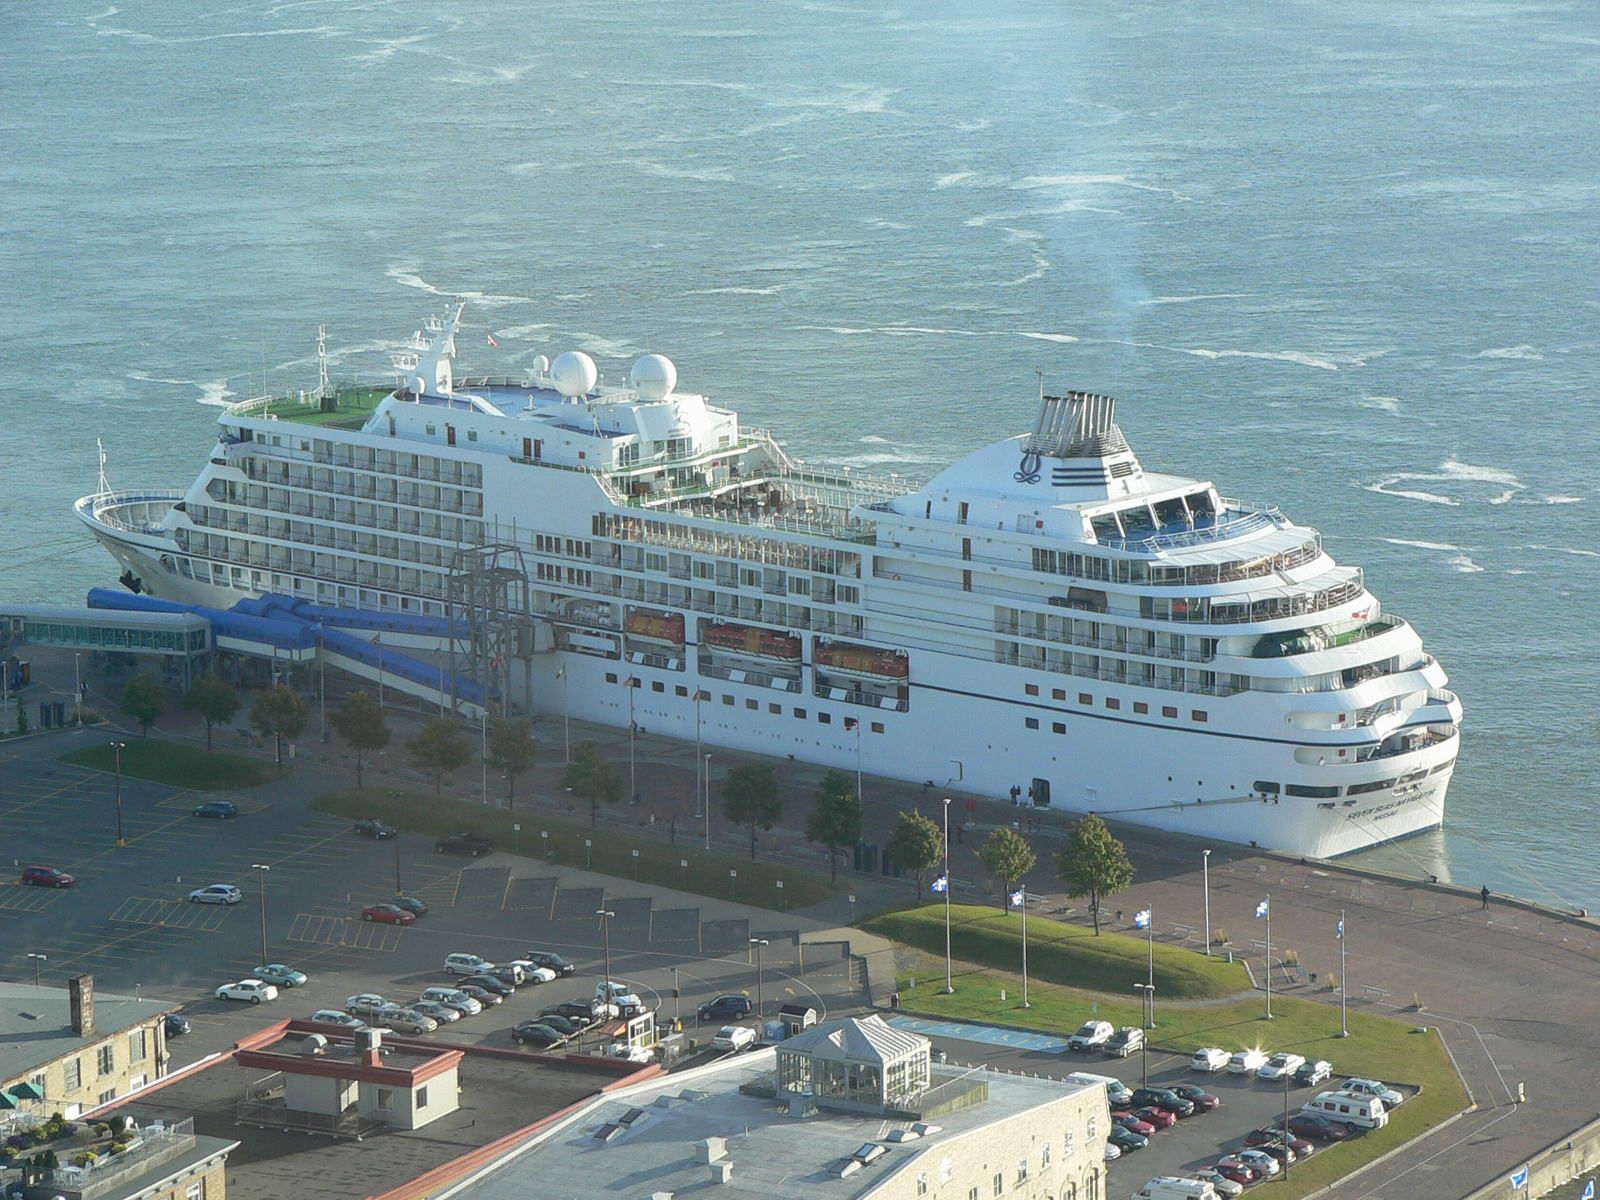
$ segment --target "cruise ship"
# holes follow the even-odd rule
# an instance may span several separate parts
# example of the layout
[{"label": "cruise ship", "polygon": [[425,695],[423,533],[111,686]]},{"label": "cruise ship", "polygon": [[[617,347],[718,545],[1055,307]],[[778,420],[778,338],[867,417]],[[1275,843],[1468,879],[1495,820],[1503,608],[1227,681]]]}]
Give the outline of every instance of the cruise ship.
[{"label": "cruise ship", "polygon": [[525,377],[455,377],[462,308],[429,320],[396,357],[393,383],[316,390],[250,399],[220,412],[216,448],[186,491],[100,491],[77,501],[76,514],[123,567],[122,582],[157,597],[218,607],[270,592],[379,613],[453,616],[466,601],[461,579],[512,578],[497,602],[519,626],[498,694],[511,706],[836,767],[1229,842],[1328,858],[1440,826],[1457,749],[1462,706],[1410,623],[1382,608],[1358,567],[1335,564],[1317,532],[1268,505],[1224,497],[1211,482],[1145,470],[1118,427],[1113,399],[1092,393],[1041,394],[1035,427],[972,452],[923,483],[807,464],[791,457],[773,436],[679,385],[676,366],[658,353],[638,358],[623,385],[604,383],[592,358],[575,350],[536,359]]}]

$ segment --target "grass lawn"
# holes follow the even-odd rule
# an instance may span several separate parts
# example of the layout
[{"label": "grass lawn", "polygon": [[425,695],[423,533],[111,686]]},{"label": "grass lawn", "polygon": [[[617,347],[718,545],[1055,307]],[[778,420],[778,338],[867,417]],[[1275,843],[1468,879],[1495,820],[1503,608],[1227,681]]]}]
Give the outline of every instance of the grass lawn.
[{"label": "grass lawn", "polygon": [[[1339,1073],[1367,1076],[1420,1086],[1421,1092],[1391,1113],[1390,1124],[1342,1145],[1332,1144],[1292,1167],[1289,1184],[1270,1183],[1271,1196],[1293,1200],[1326,1185],[1465,1108],[1467,1097],[1436,1031],[1414,1034],[1412,1023],[1353,1012],[1349,1014],[1350,1038],[1338,1039],[1338,1007],[1283,995],[1273,997],[1273,1021],[1263,1020],[1263,997],[1237,1002],[1157,1006],[1157,1027],[1149,1033],[1152,1048],[1188,1051],[1213,1044],[1231,1050],[1254,1046],[1269,1051],[1286,1050],[1330,1061]],[[1142,1018],[1139,1001],[1042,981],[1034,975],[1033,924],[1030,920],[1030,1009],[1020,1009],[1021,976],[958,963],[954,994],[943,995],[942,939],[939,961],[916,973],[915,989],[903,971],[899,979],[904,1010],[1067,1034],[1093,1015],[1120,1025],[1138,1025]],[[1310,1097],[1311,1089],[1291,1089],[1292,1106]]]},{"label": "grass lawn", "polygon": [[[197,791],[237,790],[256,786],[276,778],[274,764],[224,752],[212,752],[182,744],[144,738],[128,738],[121,754],[121,769],[124,775]],[[115,769],[115,750],[108,743],[69,752],[58,757],[61,762],[110,772]]]},{"label": "grass lawn", "polygon": [[[1132,997],[1134,984],[1147,981],[1149,946],[1144,938],[1108,933],[1096,936],[1091,929],[1032,915],[1028,923],[1029,977],[1052,980],[1099,992]],[[1154,947],[1154,970],[1157,996],[1178,999],[1213,999],[1235,995],[1252,986],[1242,964],[1232,964],[1185,949],[1157,943]],[[951,909],[951,951],[961,961],[1007,970],[1019,967],[1021,916],[989,906],[953,905]],[[866,930],[944,957],[944,906],[930,904],[880,915],[862,923]]]},{"label": "grass lawn", "polygon": [[[401,829],[433,835],[473,831],[493,838],[500,850],[701,895],[779,911],[809,906],[839,893],[826,876],[809,870],[681,845],[663,845],[654,837],[634,839],[612,828],[592,831],[586,825],[530,813],[507,812],[470,803],[381,787],[345,788],[315,798],[312,808],[350,818],[379,817]],[[513,822],[521,825],[520,836],[512,828]]]}]

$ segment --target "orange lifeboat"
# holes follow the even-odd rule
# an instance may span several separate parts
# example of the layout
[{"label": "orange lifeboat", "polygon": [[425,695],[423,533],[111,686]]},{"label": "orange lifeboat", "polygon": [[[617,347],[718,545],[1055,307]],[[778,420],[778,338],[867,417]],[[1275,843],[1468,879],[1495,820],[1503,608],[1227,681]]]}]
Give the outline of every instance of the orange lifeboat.
[{"label": "orange lifeboat", "polygon": [[905,680],[909,673],[909,660],[905,651],[884,649],[845,642],[819,642],[816,646],[814,657],[816,666],[838,674],[878,680]]},{"label": "orange lifeboat", "polygon": [[681,648],[685,642],[685,625],[683,615],[635,609],[629,611],[625,619],[624,629],[631,640]]},{"label": "orange lifeboat", "polygon": [[704,643],[717,649],[741,655],[795,662],[800,659],[802,647],[799,637],[769,629],[733,623],[714,623],[703,626],[701,637]]}]

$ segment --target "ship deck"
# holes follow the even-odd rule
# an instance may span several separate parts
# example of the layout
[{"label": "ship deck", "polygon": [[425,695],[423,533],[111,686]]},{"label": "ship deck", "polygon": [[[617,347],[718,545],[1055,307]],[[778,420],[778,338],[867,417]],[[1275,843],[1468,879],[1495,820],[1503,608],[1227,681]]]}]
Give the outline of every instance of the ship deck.
[{"label": "ship deck", "polygon": [[394,389],[388,386],[353,385],[341,387],[336,391],[331,409],[324,409],[321,399],[313,394],[254,398],[232,406],[227,410],[228,415],[273,419],[327,428],[359,430]]}]

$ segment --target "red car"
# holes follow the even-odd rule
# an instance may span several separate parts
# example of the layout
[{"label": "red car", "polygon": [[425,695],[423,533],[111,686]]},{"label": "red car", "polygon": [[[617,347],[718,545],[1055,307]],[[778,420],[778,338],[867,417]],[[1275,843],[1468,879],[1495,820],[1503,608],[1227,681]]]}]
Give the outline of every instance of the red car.
[{"label": "red car", "polygon": [[1351,1131],[1349,1126],[1341,1122],[1331,1121],[1318,1115],[1302,1113],[1291,1115],[1288,1125],[1291,1132],[1296,1135],[1328,1141],[1339,1141],[1348,1137]]},{"label": "red car", "polygon": [[1194,1104],[1197,1113],[1209,1112],[1219,1107],[1221,1102],[1219,1097],[1191,1084],[1180,1083],[1172,1085],[1169,1090]]},{"label": "red car", "polygon": [[362,916],[365,921],[405,925],[413,924],[417,919],[416,914],[392,903],[377,903],[365,907],[362,911]]},{"label": "red car", "polygon": [[1241,1185],[1248,1185],[1256,1181],[1258,1173],[1251,1168],[1230,1158],[1220,1161],[1212,1168],[1215,1172],[1232,1181]]},{"label": "red car", "polygon": [[1257,1131],[1270,1135],[1271,1140],[1287,1144],[1294,1152],[1298,1158],[1306,1158],[1316,1151],[1316,1146],[1311,1142],[1290,1132],[1286,1134],[1280,1126],[1273,1126]]},{"label": "red car", "polygon": [[1150,1137],[1157,1131],[1155,1126],[1150,1123],[1140,1119],[1129,1112],[1118,1111],[1111,1114],[1112,1123],[1144,1137]]},{"label": "red car", "polygon": [[1174,1114],[1154,1107],[1145,1107],[1134,1111],[1133,1116],[1142,1121],[1161,1129],[1166,1129],[1176,1124],[1178,1119]]},{"label": "red car", "polygon": [[76,878],[72,875],[50,867],[33,866],[22,869],[20,880],[21,884],[62,888],[73,886]]}]

